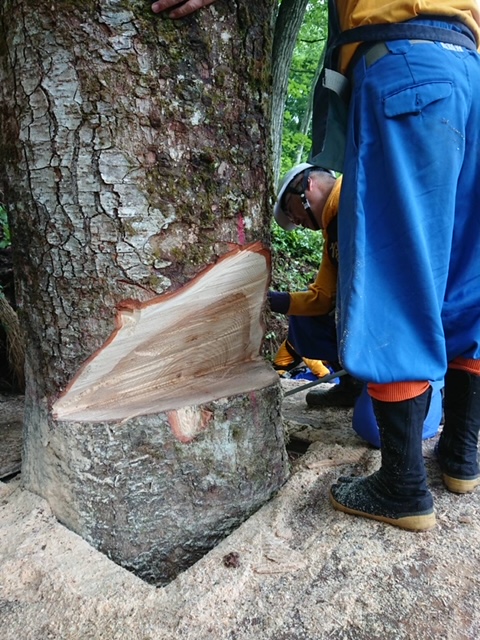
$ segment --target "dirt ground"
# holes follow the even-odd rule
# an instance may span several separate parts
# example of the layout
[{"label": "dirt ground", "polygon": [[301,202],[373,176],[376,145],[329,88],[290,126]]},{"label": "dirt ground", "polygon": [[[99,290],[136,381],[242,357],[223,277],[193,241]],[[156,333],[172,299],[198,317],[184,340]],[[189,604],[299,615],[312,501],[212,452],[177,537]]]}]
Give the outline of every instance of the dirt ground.
[{"label": "dirt ground", "polygon": [[[155,589],[113,563],[56,521],[45,501],[21,488],[21,477],[10,472],[0,484],[0,639],[5,640],[251,640],[321,640],[325,639],[380,640],[477,640],[480,636],[480,492],[458,497],[444,490],[433,454],[434,439],[425,441],[424,450],[430,486],[435,498],[438,526],[425,534],[406,532],[384,524],[356,518],[332,510],[328,500],[328,488],[337,475],[369,473],[379,465],[379,452],[365,444],[351,429],[352,410],[306,408],[304,391],[284,399],[285,423],[296,449],[307,453],[292,455],[292,476],[276,496],[206,556],[166,587]],[[0,450],[5,451],[7,424],[18,422],[21,406],[8,414],[6,401],[0,398]],[[286,390],[303,382],[283,381]]]}]

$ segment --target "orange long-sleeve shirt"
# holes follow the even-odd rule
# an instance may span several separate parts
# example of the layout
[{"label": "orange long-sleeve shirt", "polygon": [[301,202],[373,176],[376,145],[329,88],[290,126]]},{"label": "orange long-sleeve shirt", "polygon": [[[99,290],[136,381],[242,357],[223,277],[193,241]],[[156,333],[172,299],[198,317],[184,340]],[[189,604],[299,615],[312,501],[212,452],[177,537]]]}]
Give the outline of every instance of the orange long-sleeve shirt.
[{"label": "orange long-sleeve shirt", "polygon": [[324,244],[321,264],[315,282],[309,286],[307,291],[290,293],[290,303],[287,315],[317,316],[329,313],[334,309],[337,289],[338,259],[338,247],[336,229],[336,217],[338,212],[341,184],[341,178],[338,178],[326,203],[322,215],[322,221]]}]

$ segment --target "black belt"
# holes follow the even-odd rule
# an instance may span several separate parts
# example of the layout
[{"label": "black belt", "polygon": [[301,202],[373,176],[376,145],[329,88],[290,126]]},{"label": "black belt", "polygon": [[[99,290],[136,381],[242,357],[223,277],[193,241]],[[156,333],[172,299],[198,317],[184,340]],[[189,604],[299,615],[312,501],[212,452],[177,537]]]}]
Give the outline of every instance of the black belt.
[{"label": "black belt", "polygon": [[[367,69],[386,55],[390,53],[389,49],[384,42],[379,42],[369,47],[364,55],[365,65]],[[408,40],[412,44],[428,43],[432,43],[435,41],[427,40]]]},{"label": "black belt", "polygon": [[[393,40],[408,40],[413,43],[426,42],[441,42],[464,47],[471,50],[477,50],[477,45],[473,33],[462,23],[446,18],[442,22],[449,22],[457,26],[461,31],[439,27],[434,27],[414,22],[359,26],[341,33],[338,37],[341,45],[356,42],[360,43],[356,50],[345,74],[347,77],[351,77],[351,72],[360,58],[367,55],[369,51],[375,49],[377,53],[384,51],[376,59],[370,62],[369,66],[388,53],[385,42]],[[376,48],[380,44],[380,50]]]},{"label": "black belt", "polygon": [[[369,47],[367,51],[363,55],[365,62],[366,69],[368,68],[386,55],[390,53],[390,52],[387,46],[384,42],[377,42],[377,43]],[[428,43],[432,44],[436,41],[431,40],[419,39],[414,39],[409,41],[411,45],[422,44]]]}]

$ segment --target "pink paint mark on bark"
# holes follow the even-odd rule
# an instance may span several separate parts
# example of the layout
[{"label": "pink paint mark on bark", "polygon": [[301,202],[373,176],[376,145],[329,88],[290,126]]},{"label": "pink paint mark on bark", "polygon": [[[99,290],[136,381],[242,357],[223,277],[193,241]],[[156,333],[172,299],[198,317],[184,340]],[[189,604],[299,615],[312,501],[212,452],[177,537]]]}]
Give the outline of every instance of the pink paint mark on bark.
[{"label": "pink paint mark on bark", "polygon": [[189,443],[202,431],[206,429],[213,416],[212,412],[194,407],[187,407],[182,409],[169,411],[167,413],[168,420],[173,433],[176,439],[185,444]]},{"label": "pink paint mark on bark", "polygon": [[241,214],[238,214],[237,223],[238,238],[238,242],[240,245],[244,245],[246,243],[245,226],[243,214],[239,213]]}]

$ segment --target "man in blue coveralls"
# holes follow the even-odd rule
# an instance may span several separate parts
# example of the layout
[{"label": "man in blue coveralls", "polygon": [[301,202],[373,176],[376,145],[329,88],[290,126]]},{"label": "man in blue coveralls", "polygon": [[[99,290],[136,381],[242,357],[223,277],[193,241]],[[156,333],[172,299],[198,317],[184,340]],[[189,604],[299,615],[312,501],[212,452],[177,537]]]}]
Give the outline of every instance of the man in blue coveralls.
[{"label": "man in blue coveralls", "polygon": [[421,3],[399,0],[383,3],[373,0],[330,2],[329,9],[341,32],[368,25],[368,42],[357,30],[355,43],[340,47],[337,71],[350,74],[352,90],[349,104],[346,148],[339,216],[339,348],[341,364],[355,377],[367,381],[381,435],[382,464],[380,470],[366,478],[340,478],[331,489],[332,504],[339,510],[414,530],[428,529],[435,525],[433,499],[427,484],[421,444],[422,425],[430,400],[431,388],[427,380],[445,380],[444,401],[445,422],[437,451],[446,488],[457,493],[469,492],[480,484],[477,450],[480,421],[480,57],[476,51],[480,41],[480,9],[475,0],[426,0]]}]

